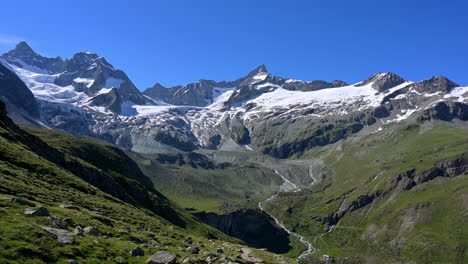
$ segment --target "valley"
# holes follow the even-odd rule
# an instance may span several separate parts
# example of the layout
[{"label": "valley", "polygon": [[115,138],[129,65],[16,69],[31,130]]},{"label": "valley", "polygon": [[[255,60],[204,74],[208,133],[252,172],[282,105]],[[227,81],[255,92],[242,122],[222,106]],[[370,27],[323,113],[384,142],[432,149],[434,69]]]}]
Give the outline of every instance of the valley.
[{"label": "valley", "polygon": [[[0,198],[1,219],[0,260],[6,263],[65,263],[68,259],[86,263],[143,263],[158,254],[169,254],[182,263],[357,263],[462,263],[467,257],[466,227],[468,187],[468,86],[462,86],[440,75],[421,81],[409,81],[393,73],[377,73],[360,82],[349,84],[341,80],[327,81],[319,80],[303,81],[272,75],[263,64],[236,80],[226,81],[203,80],[167,88],[158,83],[145,90],[136,87],[126,73],[110,64],[104,57],[90,52],[78,52],[68,59],[46,57],[37,53],[24,41],[0,57],[1,143]],[[50,217],[28,218],[23,212],[33,210],[26,206],[48,208]],[[99,235],[82,235],[76,227],[101,230]],[[26,236],[19,233],[21,229],[30,230]],[[67,234],[64,240],[56,234]]]}]

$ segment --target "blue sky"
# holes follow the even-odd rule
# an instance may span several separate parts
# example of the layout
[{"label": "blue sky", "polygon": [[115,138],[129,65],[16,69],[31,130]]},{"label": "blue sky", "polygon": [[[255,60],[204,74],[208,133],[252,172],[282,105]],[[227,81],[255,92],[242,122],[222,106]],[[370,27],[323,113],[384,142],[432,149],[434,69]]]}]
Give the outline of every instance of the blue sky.
[{"label": "blue sky", "polygon": [[320,79],[329,81],[339,79],[352,83],[362,80],[376,72],[392,71],[406,79],[416,81],[429,78],[435,75],[443,75],[462,85],[468,85],[468,1],[399,1],[306,1],[262,1],[219,1],[176,1],[123,1],[117,0],[43,1],[31,0],[27,1],[3,1],[0,19],[0,53],[6,52],[20,40],[25,40],[39,53],[49,56],[71,57],[77,51],[92,51],[106,57],[109,62],[126,72],[140,90],[159,82],[167,86],[192,82],[199,79],[232,80],[242,76],[260,64],[265,64],[271,73],[284,77],[306,80]]}]

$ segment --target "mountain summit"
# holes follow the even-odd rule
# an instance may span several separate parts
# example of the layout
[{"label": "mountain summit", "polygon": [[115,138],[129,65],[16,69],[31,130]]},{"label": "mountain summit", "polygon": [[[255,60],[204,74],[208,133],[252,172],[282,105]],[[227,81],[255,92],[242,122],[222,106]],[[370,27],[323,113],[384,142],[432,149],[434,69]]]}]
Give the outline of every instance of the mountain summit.
[{"label": "mountain summit", "polygon": [[53,58],[44,57],[35,53],[31,47],[25,42],[20,42],[14,49],[2,55],[1,58],[12,67],[23,80],[28,79],[31,85],[30,89],[38,92],[37,96],[44,101],[56,103],[61,102],[72,103],[77,106],[102,107],[111,112],[118,114],[131,114],[133,110],[127,106],[135,104],[146,104],[152,101],[142,95],[123,71],[116,69],[104,58],[93,53],[87,52],[81,52],[77,53],[70,59],[63,60],[59,57]]}]

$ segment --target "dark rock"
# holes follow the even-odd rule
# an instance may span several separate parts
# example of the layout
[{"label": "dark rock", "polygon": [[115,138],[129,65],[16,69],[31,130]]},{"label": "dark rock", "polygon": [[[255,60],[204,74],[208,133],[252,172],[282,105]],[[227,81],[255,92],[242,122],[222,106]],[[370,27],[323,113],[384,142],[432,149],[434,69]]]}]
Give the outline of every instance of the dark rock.
[{"label": "dark rock", "polygon": [[378,92],[382,92],[405,82],[405,80],[393,73],[376,73],[370,77],[366,80],[356,85],[357,86],[363,86],[372,83],[372,88],[378,91]]},{"label": "dark rock", "polygon": [[27,208],[24,210],[24,214],[30,216],[48,216],[50,215],[48,209],[44,207],[30,207],[32,208]]},{"label": "dark rock", "polygon": [[91,226],[87,226],[89,227],[85,227],[83,230],[84,235],[96,236],[100,235],[101,232],[100,231],[98,228]]},{"label": "dark rock", "polygon": [[139,247],[136,247],[130,251],[130,255],[133,256],[144,256],[145,254],[144,250]]},{"label": "dark rock", "polygon": [[220,215],[211,212],[207,213],[205,212],[193,213],[197,218],[203,222],[213,227],[230,236],[235,237],[244,241],[250,246],[258,248],[266,248],[270,251],[276,253],[286,253],[291,249],[288,233],[276,225],[275,221],[269,216],[259,210],[247,209],[242,210]]}]

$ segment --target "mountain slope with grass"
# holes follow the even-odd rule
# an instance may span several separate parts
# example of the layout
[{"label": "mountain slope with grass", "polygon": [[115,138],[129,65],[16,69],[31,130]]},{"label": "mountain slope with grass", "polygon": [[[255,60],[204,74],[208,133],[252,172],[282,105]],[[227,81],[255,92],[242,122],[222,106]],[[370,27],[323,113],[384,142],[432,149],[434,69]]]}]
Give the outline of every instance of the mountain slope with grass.
[{"label": "mountain slope with grass", "polygon": [[155,190],[133,161],[117,148],[90,138],[76,137],[58,132],[32,129],[27,132],[17,126],[7,117],[4,104],[0,103],[0,263],[68,263],[71,259],[83,263],[144,263],[149,257],[156,259],[162,256],[195,262],[210,259],[214,263],[226,263],[230,260],[245,263],[249,257],[257,257],[269,263],[286,263],[291,261],[267,252],[247,248],[237,240],[201,223]]},{"label": "mountain slope with grass", "polygon": [[265,204],[266,210],[276,216],[289,228],[307,237],[319,251],[313,256],[309,257],[310,261],[320,263],[317,259],[325,254],[345,263],[463,263],[467,260],[468,230],[466,223],[468,219],[468,135],[465,125],[459,122],[450,123],[434,122],[401,125],[363,137],[355,137],[308,153],[303,159],[321,160],[326,166],[323,180],[311,188],[297,192],[280,193],[275,198]]}]

